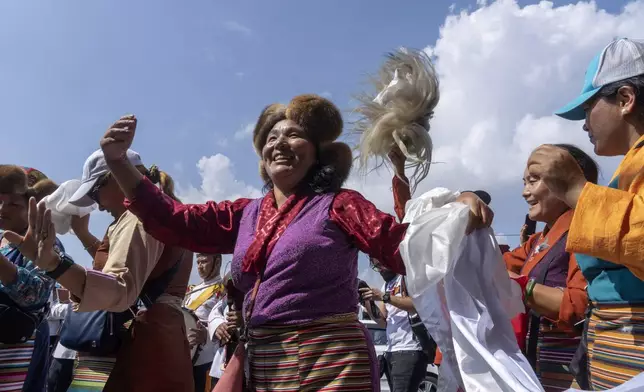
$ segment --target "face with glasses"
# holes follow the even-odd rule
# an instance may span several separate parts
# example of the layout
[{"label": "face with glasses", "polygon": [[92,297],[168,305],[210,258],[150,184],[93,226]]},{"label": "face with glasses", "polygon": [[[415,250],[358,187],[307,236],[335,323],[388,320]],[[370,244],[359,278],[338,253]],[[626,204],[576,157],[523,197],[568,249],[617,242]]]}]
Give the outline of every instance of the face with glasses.
[{"label": "face with glasses", "polygon": [[100,210],[110,212],[113,216],[118,217],[122,213],[124,196],[117,183],[109,173],[106,173],[99,178],[87,194],[92,200],[98,204]]},{"label": "face with glasses", "polygon": [[383,267],[381,263],[376,259],[370,257],[370,261],[371,267],[375,272],[379,273],[385,282],[388,282],[393,279],[397,276],[397,274]]}]

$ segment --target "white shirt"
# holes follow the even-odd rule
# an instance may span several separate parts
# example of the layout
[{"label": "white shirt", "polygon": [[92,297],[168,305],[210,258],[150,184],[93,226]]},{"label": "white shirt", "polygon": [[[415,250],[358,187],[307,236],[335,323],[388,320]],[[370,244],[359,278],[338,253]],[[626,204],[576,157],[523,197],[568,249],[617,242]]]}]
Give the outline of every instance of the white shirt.
[{"label": "white shirt", "polygon": [[[418,351],[422,350],[420,343],[416,340],[411,328],[408,317],[408,312],[387,303],[385,306],[387,313],[387,325],[386,329],[387,337],[387,352],[406,351]],[[383,293],[387,292],[392,296],[402,297],[401,282],[402,277],[400,275],[393,279],[389,282],[384,284],[382,289]]]},{"label": "white shirt", "polygon": [[[61,325],[68,311],[70,311],[71,304],[59,303],[57,302],[51,305],[48,321],[53,320],[57,321],[59,325]],[[69,349],[65,347],[59,342],[58,342],[53,354],[53,357],[59,359],[76,359],[76,351]],[[58,334],[58,330],[56,330],[56,335]]]},{"label": "white shirt", "polygon": [[[212,362],[216,349],[216,345],[209,337],[206,343],[202,346],[194,365],[194,366],[198,366]],[[219,300],[218,295],[214,294],[195,310],[195,314],[199,320],[204,323],[208,323],[208,319],[212,309]],[[203,290],[213,285],[221,282],[221,278],[218,276],[210,280],[205,281],[193,288],[188,296],[184,306],[188,307],[192,301],[195,301],[203,292]]]},{"label": "white shirt", "polygon": [[58,301],[54,299],[53,293],[56,289],[55,286],[51,293],[49,298],[50,308],[50,312],[47,318],[47,321],[49,326],[49,330],[50,336],[58,336],[60,328],[62,323],[62,319],[52,317],[52,312],[51,310]]},{"label": "white shirt", "polygon": [[215,343],[216,350],[210,371],[210,376],[216,378],[222,378],[225,362],[225,346],[221,345],[219,340],[216,338],[215,333],[217,329],[222,323],[226,322],[225,315],[228,311],[227,300],[224,296],[213,308],[208,319],[208,332],[209,338]]}]

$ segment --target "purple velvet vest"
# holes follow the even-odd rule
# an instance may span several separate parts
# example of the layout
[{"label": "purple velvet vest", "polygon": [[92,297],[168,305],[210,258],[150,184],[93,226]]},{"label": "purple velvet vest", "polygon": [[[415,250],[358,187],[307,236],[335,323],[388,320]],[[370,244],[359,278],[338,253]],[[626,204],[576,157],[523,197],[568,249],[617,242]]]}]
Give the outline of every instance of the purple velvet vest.
[{"label": "purple velvet vest", "polygon": [[[357,268],[358,250],[350,241],[348,235],[329,219],[330,210],[335,194],[316,195],[309,201],[286,229],[268,257],[264,278],[259,289],[250,323],[254,327],[266,324],[296,325],[331,315],[356,312],[358,303],[357,280]],[[241,221],[239,231],[231,265],[232,276],[236,287],[245,292],[244,310],[248,303],[251,291],[257,277],[255,273],[242,273],[241,269],[243,257],[253,240],[262,199],[256,199],[245,207]]]},{"label": "purple velvet vest", "polygon": [[[538,283],[551,287],[561,287],[565,288],[567,285],[567,277],[569,269],[570,254],[566,252],[567,232],[554,244],[544,251],[548,252],[529,273],[529,278],[535,278]],[[543,282],[539,281],[540,276],[546,277]]]}]

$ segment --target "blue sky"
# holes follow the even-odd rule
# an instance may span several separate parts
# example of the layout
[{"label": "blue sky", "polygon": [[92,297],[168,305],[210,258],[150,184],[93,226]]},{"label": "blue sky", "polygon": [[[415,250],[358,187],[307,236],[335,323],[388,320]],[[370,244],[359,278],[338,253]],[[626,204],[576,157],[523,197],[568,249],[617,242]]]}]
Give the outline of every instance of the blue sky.
[{"label": "blue sky", "polygon": [[[313,2],[297,0],[241,2],[190,1],[125,2],[121,0],[99,1],[74,1],[58,2],[36,1],[0,1],[0,113],[3,119],[2,136],[5,146],[0,161],[36,167],[58,182],[80,177],[83,161],[96,147],[105,128],[122,114],[133,113],[139,117],[139,129],[134,146],[148,165],[155,163],[172,174],[183,187],[198,186],[203,181],[195,165],[200,158],[222,153],[233,163],[234,180],[261,189],[256,160],[249,138],[243,138],[243,128],[253,123],[264,105],[277,101],[286,101],[296,94],[312,92],[328,96],[343,109],[350,109],[350,95],[361,90],[365,74],[378,68],[384,53],[402,45],[418,48],[436,45],[447,16],[464,9],[471,13],[479,7],[476,1],[390,1],[370,0]],[[500,232],[517,232],[525,212],[520,199],[521,165],[518,161],[516,182],[510,186],[508,181],[490,188],[511,193],[517,207],[497,210],[496,230]],[[89,260],[73,238],[66,238],[69,251],[80,263],[87,264]],[[109,220],[103,213],[92,217],[93,234],[101,237]],[[614,14],[620,13],[625,1],[596,1],[598,7]],[[577,91],[576,87],[560,97],[562,104]],[[548,103],[537,116],[556,108]],[[570,84],[576,86],[582,81],[580,76]],[[519,1],[519,9],[532,2]],[[585,67],[585,58],[575,70]],[[480,184],[462,184],[462,189]],[[595,46],[599,48],[608,42],[600,41]],[[555,8],[567,2],[555,1]],[[499,89],[514,87],[499,85]]]}]

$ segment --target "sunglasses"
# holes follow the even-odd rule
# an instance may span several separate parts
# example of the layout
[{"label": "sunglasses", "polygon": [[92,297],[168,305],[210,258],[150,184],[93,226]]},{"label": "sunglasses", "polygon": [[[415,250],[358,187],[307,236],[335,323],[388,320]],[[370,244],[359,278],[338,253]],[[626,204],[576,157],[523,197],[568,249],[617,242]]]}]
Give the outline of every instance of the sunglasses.
[{"label": "sunglasses", "polygon": [[98,179],[94,185],[87,194],[94,202],[99,203],[98,195],[101,188],[105,186],[106,185],[109,178],[109,173],[106,173]]}]

